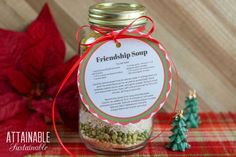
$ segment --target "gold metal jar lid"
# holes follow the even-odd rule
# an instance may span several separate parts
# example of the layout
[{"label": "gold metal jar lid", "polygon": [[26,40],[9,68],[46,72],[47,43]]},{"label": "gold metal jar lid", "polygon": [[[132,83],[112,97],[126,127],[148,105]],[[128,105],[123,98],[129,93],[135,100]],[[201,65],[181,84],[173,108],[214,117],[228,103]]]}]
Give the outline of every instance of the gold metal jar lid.
[{"label": "gold metal jar lid", "polygon": [[[121,27],[125,26],[129,24],[135,19],[146,14],[146,11],[144,6],[140,4],[130,3],[114,3],[107,2],[103,3],[99,3],[94,5],[89,8],[89,23],[91,24],[103,26],[112,27]],[[146,19],[139,19],[141,20],[137,20],[134,24],[134,26],[142,25],[146,23]]]}]

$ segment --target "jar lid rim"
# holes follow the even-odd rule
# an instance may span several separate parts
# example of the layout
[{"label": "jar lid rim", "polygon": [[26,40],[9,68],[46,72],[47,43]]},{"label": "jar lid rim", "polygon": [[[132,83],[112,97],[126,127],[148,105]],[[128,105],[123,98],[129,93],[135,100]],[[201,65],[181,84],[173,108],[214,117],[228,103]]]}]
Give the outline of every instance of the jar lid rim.
[{"label": "jar lid rim", "polygon": [[[135,19],[146,14],[146,10],[144,6],[140,4],[134,3],[120,3],[106,2],[102,2],[104,3],[99,3],[91,6],[89,9],[89,23],[99,25],[108,26],[112,25],[113,26],[123,26],[127,25]],[[134,25],[139,25],[144,24],[146,23],[146,19],[141,19],[136,22],[135,21]]]}]

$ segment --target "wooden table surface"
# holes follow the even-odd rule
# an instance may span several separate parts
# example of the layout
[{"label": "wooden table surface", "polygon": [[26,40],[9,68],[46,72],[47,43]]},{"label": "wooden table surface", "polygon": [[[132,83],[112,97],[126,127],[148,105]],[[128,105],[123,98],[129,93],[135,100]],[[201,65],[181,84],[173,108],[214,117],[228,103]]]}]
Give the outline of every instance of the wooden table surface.
[{"label": "wooden table surface", "polygon": [[[196,89],[200,98],[200,111],[213,111],[217,112],[236,111],[236,19],[236,0],[124,0],[114,1],[116,2],[137,2],[143,4],[148,9],[148,15],[154,19],[157,25],[157,29],[154,35],[168,50],[176,65],[180,76],[180,105],[183,106],[185,97],[189,89]],[[88,7],[92,4],[103,1],[97,0],[49,0],[48,2],[54,17],[61,33],[65,40],[67,48],[68,58],[76,53],[77,45],[74,37],[77,28],[82,25],[87,24],[87,17]],[[18,31],[23,31],[28,24],[37,17],[40,10],[46,1],[44,0],[0,0],[0,27]],[[163,110],[171,111],[173,104],[175,95],[171,94],[170,98]]]}]

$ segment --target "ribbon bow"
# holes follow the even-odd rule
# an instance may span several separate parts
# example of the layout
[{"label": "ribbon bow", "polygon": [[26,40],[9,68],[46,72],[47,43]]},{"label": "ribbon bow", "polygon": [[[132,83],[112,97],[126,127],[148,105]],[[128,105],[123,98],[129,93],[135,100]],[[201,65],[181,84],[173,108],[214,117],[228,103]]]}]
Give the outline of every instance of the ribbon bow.
[{"label": "ribbon bow", "polygon": [[[118,32],[111,28],[105,27],[99,27],[91,25],[85,25],[79,28],[76,33],[76,41],[81,44],[80,45],[89,47],[94,45],[103,41],[112,40],[117,44],[119,44],[119,43],[118,39],[125,38],[147,38],[155,42],[157,42],[156,40],[151,37],[151,35],[154,31],[155,30],[155,26],[154,22],[150,17],[146,16],[142,16],[138,18],[137,18],[128,25]],[[149,20],[151,23],[151,29],[146,33],[135,35],[130,34],[128,30],[132,28],[133,24],[138,20],[143,19],[143,18]],[[82,30],[87,27],[97,32],[102,35],[102,36],[97,39],[93,42],[89,43],[80,43],[79,39],[79,35]],[[139,31],[140,27],[139,27],[134,30]]]}]

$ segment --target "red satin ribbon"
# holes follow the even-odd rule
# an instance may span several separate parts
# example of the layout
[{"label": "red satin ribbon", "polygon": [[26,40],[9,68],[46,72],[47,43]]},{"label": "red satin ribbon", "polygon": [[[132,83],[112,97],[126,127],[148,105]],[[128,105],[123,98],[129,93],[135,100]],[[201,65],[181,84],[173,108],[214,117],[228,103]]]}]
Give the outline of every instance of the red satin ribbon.
[{"label": "red satin ribbon", "polygon": [[[65,84],[73,73],[78,67],[81,61],[85,58],[92,47],[97,44],[104,41],[113,40],[116,44],[119,43],[118,39],[127,38],[132,38],[143,39],[145,38],[151,40],[152,42],[159,43],[158,41],[151,37],[151,35],[154,31],[155,30],[155,26],[154,22],[150,17],[146,16],[142,16],[136,19],[123,29],[117,33],[114,29],[110,28],[101,28],[89,25],[85,25],[81,27],[79,27],[76,33],[76,39],[78,43],[83,46],[88,46],[88,48],[83,54],[74,64],[70,70],[68,72],[66,76],[61,83],[57,92],[53,100],[52,107],[52,117],[53,127],[57,138],[60,144],[65,151],[71,156],[75,157],[76,155],[69,151],[63,143],[61,139],[57,130],[55,119],[55,110],[56,100],[58,96],[63,88]],[[148,32],[143,34],[139,34],[138,36],[134,35],[130,35],[129,31],[128,31],[136,21],[141,19],[144,18],[152,23],[151,24],[151,28]],[[86,44],[83,44],[79,42],[79,34],[84,28],[89,28],[101,34],[102,36],[95,40],[94,42]],[[174,112],[175,114],[178,103],[179,95],[178,78],[179,79],[177,70],[172,60],[169,55],[169,57],[173,68],[176,73],[176,79],[177,83],[176,92],[176,99],[173,114]],[[159,134],[150,139],[149,138],[149,142],[154,140],[155,139],[160,136],[163,131],[166,131],[167,127],[166,129],[162,130]],[[135,28],[137,29],[135,30],[139,29],[141,28]]]},{"label": "red satin ribbon", "polygon": [[[120,31],[118,32],[117,33],[114,29],[105,27],[103,28],[98,27],[91,25],[85,25],[79,28],[76,33],[76,39],[78,43],[79,41],[79,33],[85,28],[89,28],[101,34],[102,36],[94,41],[94,42],[86,44],[80,44],[83,46],[92,46],[103,41],[110,40],[114,40],[115,43],[119,43],[117,39],[128,38],[135,38],[139,39],[143,38],[147,38],[152,41],[158,43],[158,41],[154,39],[150,36],[154,31],[155,30],[155,26],[154,22],[150,17],[146,16],[142,16],[136,19]],[[151,23],[151,28],[147,33],[143,34],[139,34],[139,36],[130,35],[128,30],[129,30],[136,21],[141,19],[144,18],[150,21]]]}]

